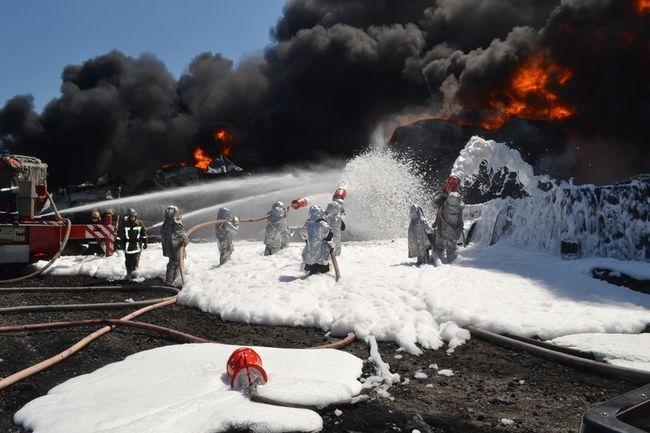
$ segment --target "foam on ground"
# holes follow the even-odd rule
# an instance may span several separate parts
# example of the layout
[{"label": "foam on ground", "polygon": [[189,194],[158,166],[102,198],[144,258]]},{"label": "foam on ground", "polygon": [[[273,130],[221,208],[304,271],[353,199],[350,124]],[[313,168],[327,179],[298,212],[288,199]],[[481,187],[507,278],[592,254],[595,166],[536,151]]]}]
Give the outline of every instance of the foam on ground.
[{"label": "foam on ground", "polygon": [[[35,433],[121,433],[144,432],[169,433],[208,433],[225,431],[233,427],[250,428],[255,431],[276,432],[292,431],[309,432],[321,430],[323,422],[320,416],[312,410],[291,408],[251,402],[242,392],[231,390],[225,371],[226,360],[238,346],[215,344],[186,344],[166,346],[133,354],[122,361],[110,364],[91,373],[73,378],[50,390],[48,394],[31,401],[15,414],[14,421]],[[259,387],[259,394],[283,401],[295,400],[321,406],[352,398],[362,390],[361,383],[356,380],[361,376],[362,361],[351,354],[330,349],[309,350],[254,347],[262,359],[269,376],[269,385]]]},{"label": "foam on ground", "polygon": [[551,340],[550,342],[557,345],[582,351],[593,353],[597,359],[616,365],[630,368],[641,369],[650,371],[650,333],[636,334],[613,334],[591,333],[582,333],[584,334],[567,335]]},{"label": "foam on ground", "polygon": [[[396,342],[412,353],[420,353],[421,349],[438,349],[448,340],[455,347],[464,340],[463,330],[447,324],[442,331],[440,325],[452,321],[458,326],[475,325],[494,331],[550,339],[565,335],[590,332],[603,333],[638,333],[650,322],[650,296],[592,278],[591,269],[598,267],[624,270],[633,274],[647,274],[647,263],[593,257],[569,262],[549,253],[520,250],[498,244],[491,247],[473,246],[462,250],[455,264],[436,267],[428,265],[417,267],[407,256],[406,239],[344,243],[339,262],[343,278],[336,284],[332,274],[305,277],[300,268],[302,244],[292,244],[277,255],[263,256],[263,244],[253,242],[237,241],[232,260],[219,268],[217,246],[213,243],[191,244],[187,250],[188,282],[179,297],[179,302],[219,316],[226,320],[260,324],[316,327],[340,336],[354,330],[362,340],[374,336],[379,340]],[[52,272],[59,275],[83,275],[117,279],[125,276],[122,253],[109,258],[87,257],[63,257],[54,266]],[[153,279],[164,275],[166,261],[162,256],[159,245],[153,245],[143,253],[140,276]]]}]

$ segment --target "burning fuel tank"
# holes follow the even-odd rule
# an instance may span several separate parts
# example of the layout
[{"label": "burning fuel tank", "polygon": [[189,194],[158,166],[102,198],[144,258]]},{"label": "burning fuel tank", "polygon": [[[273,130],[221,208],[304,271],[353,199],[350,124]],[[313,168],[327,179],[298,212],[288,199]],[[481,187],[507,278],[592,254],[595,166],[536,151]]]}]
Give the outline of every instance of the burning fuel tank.
[{"label": "burning fuel tank", "polygon": [[178,164],[165,166],[154,172],[152,178],[154,186],[158,189],[163,189],[181,186],[185,186],[204,181],[212,181],[217,179],[251,175],[223,155],[220,155],[215,158],[204,168],[197,166],[180,165]]},{"label": "burning fuel tank", "polygon": [[205,160],[198,159],[196,154],[194,163],[189,163],[184,161],[172,164],[166,164],[152,174],[151,178],[139,183],[134,189],[132,193],[136,194],[165,189],[187,186],[194,184],[235,177],[246,176],[250,175],[250,172],[246,171],[220,153],[217,157],[213,158],[205,156]]}]

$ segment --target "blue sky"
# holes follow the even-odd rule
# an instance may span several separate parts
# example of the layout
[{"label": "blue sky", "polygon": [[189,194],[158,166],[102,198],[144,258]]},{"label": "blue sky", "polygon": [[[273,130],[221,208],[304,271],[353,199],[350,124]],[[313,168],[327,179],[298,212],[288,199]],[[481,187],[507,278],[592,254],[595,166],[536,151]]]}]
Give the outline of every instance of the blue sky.
[{"label": "blue sky", "polygon": [[13,95],[31,93],[39,110],[51,99],[59,95],[60,75],[65,65],[80,63],[89,58],[117,49],[131,56],[136,56],[143,52],[153,53],[166,64],[169,70],[178,78],[194,56],[203,51],[220,52],[237,62],[244,56],[257,53],[269,43],[269,31],[280,16],[285,0],[106,0],[1,0],[0,8],[0,107]]}]

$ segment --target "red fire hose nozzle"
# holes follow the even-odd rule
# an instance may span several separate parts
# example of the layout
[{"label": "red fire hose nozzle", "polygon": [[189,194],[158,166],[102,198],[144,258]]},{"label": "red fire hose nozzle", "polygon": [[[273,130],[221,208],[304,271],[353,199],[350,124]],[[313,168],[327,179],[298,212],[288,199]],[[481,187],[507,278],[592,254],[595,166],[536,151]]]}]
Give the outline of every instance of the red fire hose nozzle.
[{"label": "red fire hose nozzle", "polygon": [[257,352],[250,348],[246,347],[242,347],[237,349],[232,353],[227,362],[227,373],[230,380],[231,388],[240,387],[247,387],[253,385],[262,384],[266,383],[268,379],[267,374],[263,368],[261,358]]},{"label": "red fire hose nozzle", "polygon": [[308,204],[308,202],[306,198],[293,199],[290,205],[295,210],[306,207]]},{"label": "red fire hose nozzle", "polygon": [[457,190],[460,183],[460,179],[458,176],[452,175],[450,175],[442,189],[443,194],[444,193],[449,193],[454,192]]},{"label": "red fire hose nozzle", "polygon": [[337,199],[344,200],[346,200],[345,199],[347,195],[347,191],[345,188],[341,187],[339,187],[334,193],[332,199],[332,201],[336,201]]}]

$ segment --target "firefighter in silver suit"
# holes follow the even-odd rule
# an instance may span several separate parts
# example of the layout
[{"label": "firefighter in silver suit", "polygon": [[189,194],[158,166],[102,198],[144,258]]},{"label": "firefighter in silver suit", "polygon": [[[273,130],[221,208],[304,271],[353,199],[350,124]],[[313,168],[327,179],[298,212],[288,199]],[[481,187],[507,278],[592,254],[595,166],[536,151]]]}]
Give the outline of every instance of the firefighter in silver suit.
[{"label": "firefighter in silver suit", "polygon": [[215,225],[215,231],[220,254],[220,265],[225,264],[230,259],[234,249],[234,235],[238,232],[239,220],[237,217],[233,216],[228,208],[223,207],[218,210],[217,219],[222,220],[228,220],[226,221]]},{"label": "firefighter in silver suit", "polygon": [[326,219],[331,228],[333,234],[332,243],[334,254],[338,257],[341,253],[341,241],[342,231],[345,231],[346,227],[342,217],[345,214],[342,200],[338,199],[329,203],[326,209]]},{"label": "firefighter in silver suit", "polygon": [[264,243],[266,248],[265,249],[264,255],[271,255],[276,253],[285,247],[289,243],[290,234],[286,219],[287,214],[282,202],[278,201],[273,204],[271,209],[268,214]]},{"label": "firefighter in silver suit", "polygon": [[[457,244],[463,234],[463,223],[462,214],[464,205],[458,192],[450,192],[437,213],[437,217],[434,224],[435,234],[435,243],[434,247],[436,255],[443,262],[450,263],[457,258]],[[445,259],[442,258],[444,253]]]},{"label": "firefighter in silver suit", "polygon": [[329,271],[329,266],[330,252],[332,249],[330,242],[333,238],[333,234],[330,226],[325,219],[325,212],[318,206],[313,205],[309,209],[309,215],[302,232],[302,236],[306,243],[302,253],[304,268],[310,275],[320,273],[325,273]]},{"label": "firefighter in silver suit", "polygon": [[176,281],[180,275],[180,251],[181,247],[187,245],[189,241],[184,229],[179,209],[175,206],[168,206],[165,211],[165,216],[161,231],[161,235],[163,256],[168,258],[168,263],[166,268],[165,285],[174,286]]},{"label": "firefighter in silver suit", "polygon": [[429,260],[429,253],[432,246],[431,237],[434,231],[430,224],[427,220],[420,206],[416,204],[410,204],[410,222],[408,230],[408,257],[411,258],[417,257],[417,265],[426,264]]}]

